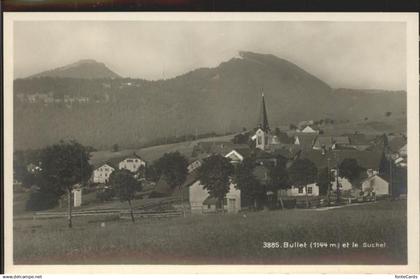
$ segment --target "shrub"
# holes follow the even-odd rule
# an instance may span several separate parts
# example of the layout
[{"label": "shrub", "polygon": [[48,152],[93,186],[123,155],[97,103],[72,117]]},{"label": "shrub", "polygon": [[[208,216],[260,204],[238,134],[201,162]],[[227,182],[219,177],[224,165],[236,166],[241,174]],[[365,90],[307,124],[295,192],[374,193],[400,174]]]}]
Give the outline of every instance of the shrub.
[{"label": "shrub", "polygon": [[32,191],[26,203],[26,210],[31,211],[37,211],[49,209],[54,207],[58,205],[58,196],[53,193],[49,192],[41,191]]},{"label": "shrub", "polygon": [[115,191],[111,188],[108,187],[98,190],[96,194],[96,198],[102,202],[109,201],[115,196]]}]

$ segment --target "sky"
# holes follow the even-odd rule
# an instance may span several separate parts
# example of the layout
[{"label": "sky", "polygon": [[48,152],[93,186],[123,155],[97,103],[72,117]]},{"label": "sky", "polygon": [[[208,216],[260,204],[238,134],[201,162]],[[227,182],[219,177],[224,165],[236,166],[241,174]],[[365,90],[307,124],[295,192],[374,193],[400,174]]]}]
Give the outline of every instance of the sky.
[{"label": "sky", "polygon": [[375,89],[400,90],[406,88],[406,42],[405,23],[395,22],[222,22],[202,22],[88,21],[23,21],[14,23],[14,78],[20,78],[69,64],[82,59],[94,59],[105,64],[120,76],[153,80],[174,77],[200,67],[215,67],[221,63],[237,56],[240,50],[276,55],[295,64],[324,81],[334,88]]}]

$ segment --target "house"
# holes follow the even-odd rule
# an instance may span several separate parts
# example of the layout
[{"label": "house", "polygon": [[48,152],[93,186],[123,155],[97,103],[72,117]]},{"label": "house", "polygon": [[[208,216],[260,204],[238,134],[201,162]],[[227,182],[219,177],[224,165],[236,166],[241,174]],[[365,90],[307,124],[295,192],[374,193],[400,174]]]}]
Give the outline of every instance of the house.
[{"label": "house", "polygon": [[313,127],[309,125],[308,125],[299,131],[302,133],[314,133],[318,134],[320,132]]},{"label": "house", "polygon": [[191,158],[189,159],[189,163],[187,167],[188,173],[189,174],[190,174],[202,166],[203,162],[205,158],[209,157],[209,155],[204,153],[200,153],[202,154],[197,154]]},{"label": "house", "polygon": [[325,150],[336,149],[339,147],[348,146],[350,143],[349,138],[345,136],[318,136],[315,140],[313,147],[313,149],[320,150]]},{"label": "house", "polygon": [[406,158],[407,158],[407,144],[404,145],[404,146],[400,148],[398,152],[401,157]]},{"label": "house", "polygon": [[377,175],[372,175],[374,176],[367,177],[362,183],[362,191],[365,192],[374,192],[376,196],[380,196],[389,195],[389,182]]},{"label": "house", "polygon": [[133,153],[133,155],[126,157],[121,161],[120,161],[118,165],[119,169],[126,169],[132,172],[137,172],[141,166],[145,167],[146,166],[146,162],[140,157],[135,153]]},{"label": "house", "polygon": [[237,148],[230,151],[230,152],[225,155],[225,157],[229,159],[232,164],[238,164],[242,162],[243,160],[251,154],[251,152],[250,148]]},{"label": "house", "polygon": [[29,163],[26,168],[28,172],[33,174],[42,171],[42,168],[40,167],[40,163],[39,161],[38,165],[33,163]]},{"label": "house", "polygon": [[106,164],[101,164],[101,165],[94,169],[92,179],[94,183],[101,183],[103,184],[108,183],[110,175],[116,169],[109,163],[104,163]]},{"label": "house", "polygon": [[[378,151],[369,151],[347,150],[335,150],[324,153],[319,150],[315,150],[304,150],[299,154],[299,158],[303,158],[307,159],[311,161],[316,165],[318,170],[325,168],[327,168],[331,171],[331,175],[335,178],[332,184],[332,190],[336,190],[337,178],[336,169],[344,159],[355,159],[359,165],[366,171],[365,176],[370,176],[378,174],[383,153]],[[341,190],[351,190],[358,185],[352,185],[346,178],[338,177],[338,181]]]},{"label": "house", "polygon": [[[281,196],[285,197],[285,196],[289,197],[308,196],[319,196],[319,187],[315,182],[310,184],[309,184],[305,187],[298,187],[294,185],[287,189],[283,189],[278,191],[278,195]],[[307,194],[306,192],[307,189]]]},{"label": "house", "polygon": [[201,167],[202,163],[203,163],[202,159],[195,159],[191,161],[187,167],[188,173],[191,173],[200,167]]},{"label": "house", "polygon": [[[200,182],[200,180],[196,180],[193,184],[189,186],[189,198],[191,213],[194,214],[199,214],[215,212],[220,208],[219,201],[213,197],[210,197],[207,190],[203,188],[203,186]],[[223,208],[229,213],[237,213],[241,208],[241,197],[240,190],[236,189],[234,183],[230,183],[229,187],[229,191],[226,195],[224,202]]]},{"label": "house", "polygon": [[294,144],[298,146],[302,149],[312,149],[314,145],[317,138],[318,134],[314,133],[296,133],[294,137]]}]

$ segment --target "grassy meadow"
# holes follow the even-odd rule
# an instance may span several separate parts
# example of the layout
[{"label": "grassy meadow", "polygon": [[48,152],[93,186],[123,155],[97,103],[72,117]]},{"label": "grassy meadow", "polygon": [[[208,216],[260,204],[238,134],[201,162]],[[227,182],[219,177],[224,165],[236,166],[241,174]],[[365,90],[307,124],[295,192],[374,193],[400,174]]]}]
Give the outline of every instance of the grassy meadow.
[{"label": "grassy meadow", "polygon": [[101,163],[114,158],[118,158],[130,155],[134,152],[148,162],[152,162],[158,159],[166,153],[178,151],[179,152],[188,158],[190,157],[194,147],[198,142],[219,141],[230,141],[233,137],[233,135],[227,135],[225,136],[221,136],[206,138],[190,141],[181,142],[148,147],[143,148],[139,149],[126,149],[115,152],[108,150],[104,150],[92,152],[91,164]]},{"label": "grassy meadow", "polygon": [[[79,217],[74,219],[74,228],[67,229],[65,219],[34,220],[14,220],[14,264],[363,264],[406,264],[407,239],[406,200],[397,201],[382,201],[326,210],[308,210],[300,209],[252,212],[234,214],[178,217],[170,219],[148,219],[138,220],[135,224],[115,218],[95,217]],[[359,248],[340,248],[332,247],[312,248],[263,248],[265,242],[278,242],[282,246],[285,241],[292,243],[296,241],[309,243],[314,242],[329,244],[333,243],[358,242]],[[385,248],[362,248],[362,242],[372,243],[376,242],[385,243]]]}]

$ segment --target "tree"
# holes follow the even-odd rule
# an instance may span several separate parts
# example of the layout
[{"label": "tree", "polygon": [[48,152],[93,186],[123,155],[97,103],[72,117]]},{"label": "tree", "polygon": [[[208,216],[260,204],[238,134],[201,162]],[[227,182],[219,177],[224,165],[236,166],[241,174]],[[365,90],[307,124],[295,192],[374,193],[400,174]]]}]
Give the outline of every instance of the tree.
[{"label": "tree", "polygon": [[140,182],[135,179],[132,173],[129,170],[124,169],[120,170],[115,170],[110,176],[110,183],[111,187],[115,190],[116,195],[119,197],[121,202],[127,201],[129,205],[131,218],[133,223],[135,222],[133,211],[132,203],[131,202],[134,198],[136,190],[141,189]]},{"label": "tree", "polygon": [[364,169],[359,165],[356,159],[350,158],[346,158],[340,163],[339,168],[339,175],[340,177],[348,179],[349,181],[352,185],[357,183]]},{"label": "tree", "polygon": [[135,178],[140,179],[145,179],[146,177],[146,167],[143,165],[141,165],[137,170],[135,173]]},{"label": "tree", "polygon": [[39,173],[40,178],[44,184],[40,186],[43,191],[54,193],[58,196],[60,196],[66,192],[68,197],[68,227],[72,228],[72,202],[72,190],[74,185],[85,183],[91,177],[92,168],[89,162],[90,154],[83,145],[75,141],[60,141],[59,143],[47,147],[41,151],[40,158],[40,167],[41,169]]},{"label": "tree", "polygon": [[119,150],[119,145],[117,144],[113,144],[112,149],[113,152],[118,152]]},{"label": "tree", "polygon": [[157,182],[159,179],[159,177],[156,166],[155,164],[149,164],[151,165],[146,165],[145,171],[147,175],[146,179],[149,181]]},{"label": "tree", "polygon": [[203,164],[200,168],[198,173],[198,177],[204,189],[206,189],[211,197],[217,198],[223,211],[223,205],[224,199],[226,195],[229,191],[230,177],[233,173],[234,169],[228,159],[220,155],[212,155],[204,160]]},{"label": "tree", "polygon": [[385,113],[385,116],[388,117],[392,115],[392,112],[389,112],[389,111]]},{"label": "tree", "polygon": [[307,185],[316,181],[317,177],[317,169],[314,163],[307,159],[296,159],[293,163],[288,170],[289,177],[292,184],[300,188],[305,186],[306,207],[309,207],[309,203],[307,193]]},{"label": "tree", "polygon": [[289,123],[289,130],[296,130],[298,127],[296,125],[291,123],[290,125]]},{"label": "tree", "polygon": [[[277,161],[276,165],[271,168],[270,169],[269,174],[270,178],[270,182],[268,188],[269,190],[273,191],[274,195],[274,197],[277,201],[277,196],[278,190],[287,189],[289,186],[289,178],[286,166],[287,162],[287,159],[281,156],[279,156],[276,161]],[[281,194],[279,197],[281,208],[284,209],[284,205],[283,201],[282,196]]]},{"label": "tree", "polygon": [[58,202],[57,196],[54,193],[50,192],[43,191],[37,190],[32,190],[30,194],[29,198],[26,203],[26,210],[29,210],[36,211],[49,209],[55,206],[57,206]]},{"label": "tree", "polygon": [[158,177],[164,176],[166,178],[167,182],[171,188],[179,187],[184,183],[188,173],[188,160],[182,155],[178,152],[172,152],[170,153],[165,153],[154,165],[155,170]]},{"label": "tree", "polygon": [[102,189],[97,190],[96,194],[96,198],[102,202],[109,201],[115,196],[115,192],[113,188],[109,187],[105,187]]},{"label": "tree", "polygon": [[188,174],[188,160],[182,155],[178,152],[172,152],[170,153],[166,153],[155,163],[155,167],[156,173],[158,177],[164,176],[169,186],[173,189],[177,187],[180,193],[182,201],[181,200],[184,214],[185,216],[184,199],[184,194],[182,186],[186,179]]},{"label": "tree", "polygon": [[238,144],[247,144],[249,142],[250,134],[247,132],[243,132],[234,136],[234,138],[232,140],[233,143]]},{"label": "tree", "polygon": [[326,167],[324,168],[323,168],[318,172],[317,183],[318,187],[319,185],[319,190],[321,195],[325,195],[328,194],[331,188],[332,184],[331,182],[335,179],[333,178],[335,177],[331,176],[330,170]]},{"label": "tree", "polygon": [[246,204],[253,204],[255,208],[257,198],[261,194],[261,190],[262,186],[254,175],[253,172],[255,165],[254,161],[246,157],[238,166],[235,170],[233,180],[236,185],[235,187],[240,190]]},{"label": "tree", "polygon": [[27,167],[31,164],[39,164],[39,160],[40,150],[28,150],[26,151],[15,151],[13,157],[13,178],[18,181],[21,182],[23,187],[29,188],[37,183],[36,172],[30,172]]}]

